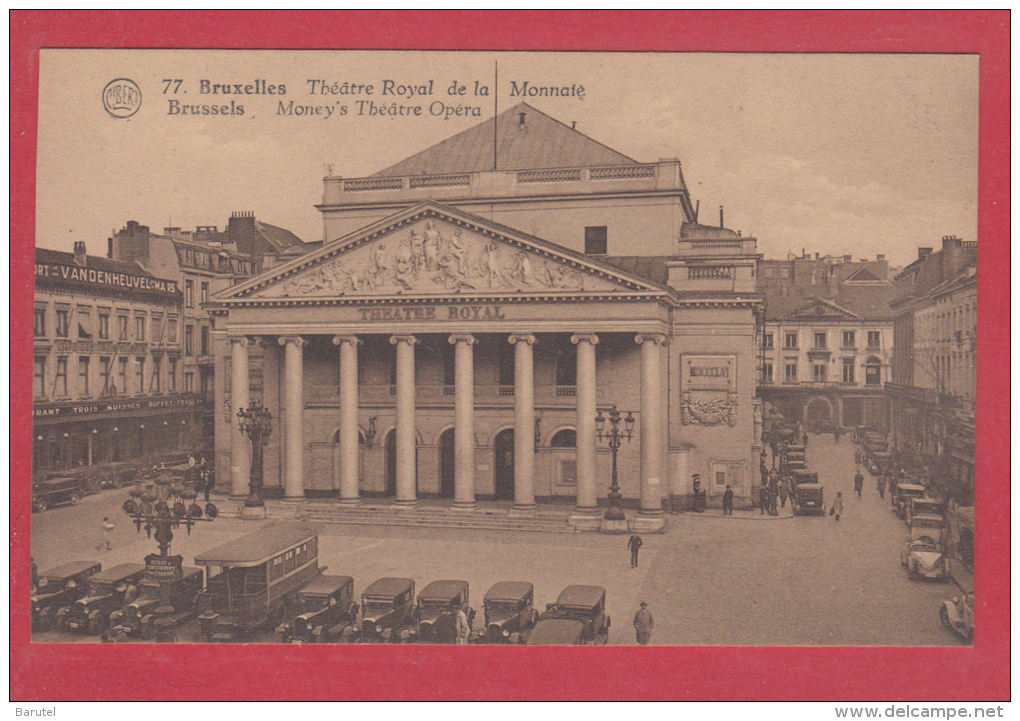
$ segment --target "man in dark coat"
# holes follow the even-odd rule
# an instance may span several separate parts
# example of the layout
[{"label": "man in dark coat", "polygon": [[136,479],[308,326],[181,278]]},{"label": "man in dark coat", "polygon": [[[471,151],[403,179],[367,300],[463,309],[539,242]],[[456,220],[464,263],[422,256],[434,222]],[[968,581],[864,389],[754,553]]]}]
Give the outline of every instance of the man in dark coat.
[{"label": "man in dark coat", "polygon": [[860,499],[861,496],[864,483],[864,477],[859,468],[858,468],[854,478],[854,489]]},{"label": "man in dark coat", "polygon": [[638,559],[640,547],[643,545],[643,541],[638,534],[633,534],[628,541],[628,548],[631,552],[631,567],[634,568],[638,567]]},{"label": "man in dark coat", "polygon": [[766,507],[768,506],[769,500],[769,487],[766,482],[761,487],[759,493],[760,511],[760,515],[764,515]]},{"label": "man in dark coat", "polygon": [[640,609],[635,615],[633,623],[636,630],[636,639],[638,644],[643,645],[648,645],[654,624],[654,620],[650,611],[648,611],[648,604],[644,601],[640,601]]},{"label": "man in dark coat", "polygon": [[727,485],[723,496],[723,511],[724,515],[733,515],[733,502],[734,494],[730,485]]}]

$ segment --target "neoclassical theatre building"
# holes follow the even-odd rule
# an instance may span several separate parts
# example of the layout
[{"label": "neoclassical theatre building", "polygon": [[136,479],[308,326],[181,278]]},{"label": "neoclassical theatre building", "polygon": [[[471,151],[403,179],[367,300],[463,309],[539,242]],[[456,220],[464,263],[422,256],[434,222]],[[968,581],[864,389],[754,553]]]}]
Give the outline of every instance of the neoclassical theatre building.
[{"label": "neoclassical theatre building", "polygon": [[755,292],[756,242],[721,226],[700,225],[676,158],[640,163],[523,104],[366,178],[326,177],[321,205],[325,242],[321,247],[218,293],[208,306],[216,322],[217,476],[220,489],[239,497],[247,492],[251,443],[239,433],[236,411],[259,399],[274,414],[274,426],[264,458],[265,489],[289,502],[329,496],[346,505],[370,499],[412,507],[420,498],[448,499],[451,508],[465,510],[501,503],[522,514],[548,502],[573,503],[572,524],[597,529],[611,481],[612,453],[596,417],[617,409],[623,438],[618,457],[618,481],[634,528],[661,529],[665,503],[689,503],[694,473],[711,502],[718,502],[727,486],[748,503],[758,474],[760,411],[756,394],[756,343],[763,303]]}]

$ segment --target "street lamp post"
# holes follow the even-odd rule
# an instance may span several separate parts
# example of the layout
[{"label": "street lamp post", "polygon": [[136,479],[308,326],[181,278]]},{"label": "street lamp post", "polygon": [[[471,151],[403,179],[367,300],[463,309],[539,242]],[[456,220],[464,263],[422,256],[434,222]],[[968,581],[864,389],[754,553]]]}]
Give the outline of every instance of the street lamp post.
[{"label": "street lamp post", "polygon": [[258,401],[254,399],[248,409],[240,408],[237,414],[240,431],[252,441],[252,456],[250,468],[249,495],[245,502],[245,507],[252,508],[260,508],[264,506],[264,501],[261,495],[263,484],[263,469],[264,447],[268,445],[272,429],[272,416],[269,410]]},{"label": "street lamp post", "polygon": [[218,509],[210,502],[203,508],[196,503],[197,493],[189,484],[183,484],[164,473],[156,479],[156,490],[151,486],[143,489],[140,483],[130,490],[131,498],[125,501],[122,508],[135,524],[138,533],[144,528],[149,538],[156,538],[160,553],[146,556],[146,571],[149,578],[158,582],[160,591],[160,605],[156,608],[154,624],[157,642],[176,642],[174,611],[171,601],[172,585],[183,576],[183,555],[169,555],[174,530],[184,526],[190,535],[191,529],[197,522],[211,522],[218,514]]},{"label": "street lamp post", "polygon": [[624,439],[629,442],[632,438],[635,421],[633,413],[628,411],[624,423],[625,429],[620,431],[621,416],[622,412],[614,407],[608,411],[609,431],[605,430],[606,418],[600,410],[596,418],[596,427],[599,440],[607,441],[612,454],[612,470],[610,491],[608,495],[608,509],[604,516],[605,521],[626,521],[626,516],[620,504],[621,496],[618,480],[617,453]]}]

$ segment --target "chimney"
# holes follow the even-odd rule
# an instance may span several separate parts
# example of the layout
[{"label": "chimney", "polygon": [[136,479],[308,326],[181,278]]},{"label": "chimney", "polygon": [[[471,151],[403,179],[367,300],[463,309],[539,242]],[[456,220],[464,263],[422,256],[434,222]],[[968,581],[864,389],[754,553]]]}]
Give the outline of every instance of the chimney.
[{"label": "chimney", "polygon": [[75,264],[81,267],[86,267],[87,263],[87,253],[85,241],[75,241],[73,249],[74,261]]},{"label": "chimney", "polygon": [[522,132],[526,130],[526,117],[527,113],[523,112],[519,112],[519,131]]},{"label": "chimney", "polygon": [[943,263],[943,280],[947,280],[953,277],[963,267],[963,258],[961,240],[954,235],[948,235],[943,237],[942,241]]},{"label": "chimney", "polygon": [[876,261],[881,261],[885,260],[885,255],[883,254],[877,254],[876,257]]},{"label": "chimney", "polygon": [[720,205],[719,208],[720,221],[719,226],[720,228],[724,228],[724,209],[722,205]]},{"label": "chimney", "polygon": [[933,249],[930,247],[918,247],[918,259],[923,259],[927,257],[932,253]]},{"label": "chimney", "polygon": [[817,252],[815,254],[815,260],[820,260],[820,254],[821,253]]},{"label": "chimney", "polygon": [[571,128],[572,130],[576,130],[577,121],[572,121],[571,124]]}]

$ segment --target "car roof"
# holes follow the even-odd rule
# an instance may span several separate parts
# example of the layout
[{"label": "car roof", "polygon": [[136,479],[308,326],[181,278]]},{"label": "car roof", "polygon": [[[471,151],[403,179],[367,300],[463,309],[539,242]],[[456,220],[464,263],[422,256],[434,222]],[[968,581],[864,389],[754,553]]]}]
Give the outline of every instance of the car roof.
[{"label": "car roof", "polygon": [[[182,567],[182,580],[192,577],[202,575],[203,573],[202,569],[195,567]],[[142,581],[151,584],[157,584],[160,582],[156,579],[146,578]]]},{"label": "car roof", "polygon": [[515,601],[521,599],[533,590],[533,584],[527,582],[513,581],[500,581],[493,585],[486,593],[484,597],[484,601],[507,600]]},{"label": "car roof", "polygon": [[530,633],[527,641],[527,645],[574,645],[580,637],[584,626],[581,621],[569,619],[546,619],[539,622]]},{"label": "car roof", "polygon": [[928,513],[914,513],[911,518],[912,523],[918,520],[935,522],[940,524],[944,522],[944,518],[940,515]]},{"label": "car roof", "polygon": [[299,590],[299,594],[315,594],[330,595],[347,585],[353,583],[353,578],[349,576],[341,576],[321,574]]},{"label": "car roof", "polygon": [[364,589],[362,593],[363,596],[396,596],[412,588],[415,582],[411,579],[403,578],[383,578],[377,580]]},{"label": "car roof", "polygon": [[128,577],[145,571],[145,564],[125,563],[99,572],[92,576],[90,580],[102,582],[114,582],[122,580]]},{"label": "car roof", "polygon": [[241,567],[257,566],[267,561],[276,555],[318,536],[318,529],[311,525],[289,522],[279,522],[195,556],[195,563],[199,565],[227,565]]},{"label": "car roof", "polygon": [[901,483],[896,487],[900,490],[921,491],[926,491],[926,487],[922,485],[909,483]]},{"label": "car roof", "polygon": [[37,481],[33,484],[38,487],[53,486],[59,486],[67,484],[74,485],[80,484],[81,480],[78,476],[57,476]]},{"label": "car roof", "polygon": [[418,599],[425,599],[448,600],[453,598],[468,588],[468,584],[466,581],[454,580],[440,580],[431,582],[420,591],[418,595]]},{"label": "car roof", "polygon": [[80,560],[59,565],[44,572],[39,574],[39,578],[49,578],[54,579],[71,577],[92,569],[96,571],[101,570],[101,563],[93,561],[84,561]]},{"label": "car roof", "polygon": [[808,489],[806,490],[815,489],[821,489],[825,487],[819,483],[798,483],[797,486],[798,489]]},{"label": "car roof", "polygon": [[582,585],[571,585],[564,588],[557,600],[557,605],[576,606],[594,606],[605,596],[605,590],[602,586]]}]

